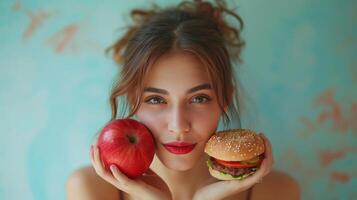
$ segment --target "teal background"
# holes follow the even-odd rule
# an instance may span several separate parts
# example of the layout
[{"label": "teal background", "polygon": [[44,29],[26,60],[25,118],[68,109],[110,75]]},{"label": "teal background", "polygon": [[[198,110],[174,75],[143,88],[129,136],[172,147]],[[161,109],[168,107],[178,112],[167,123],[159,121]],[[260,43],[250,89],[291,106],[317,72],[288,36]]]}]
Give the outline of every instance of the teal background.
[{"label": "teal background", "polygon": [[[0,200],[22,199],[55,200],[65,199],[64,184],[70,173],[81,166],[90,164],[88,152],[94,135],[110,117],[110,108],[108,102],[110,87],[116,73],[116,68],[112,60],[104,55],[104,50],[123,33],[119,28],[131,22],[128,14],[130,10],[137,7],[148,8],[152,0],[118,1],[110,0],[98,1],[90,0],[82,1],[6,0],[0,2],[0,142]],[[246,91],[247,108],[243,115],[243,126],[264,132],[271,140],[276,163],[275,168],[285,171],[295,178],[301,186],[303,199],[357,199],[357,164],[355,155],[357,151],[357,44],[357,1],[280,0],[228,1],[230,5],[236,5],[246,25],[243,34],[247,44],[243,54],[244,63],[237,69],[237,75]],[[154,1],[163,7],[180,2],[176,0],[167,1]]]}]

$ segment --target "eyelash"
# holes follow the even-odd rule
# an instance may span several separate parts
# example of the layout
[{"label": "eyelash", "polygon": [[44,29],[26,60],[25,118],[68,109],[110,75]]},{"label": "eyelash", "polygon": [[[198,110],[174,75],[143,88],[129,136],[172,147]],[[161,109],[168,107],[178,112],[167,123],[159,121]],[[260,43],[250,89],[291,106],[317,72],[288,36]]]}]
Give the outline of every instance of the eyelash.
[{"label": "eyelash", "polygon": [[[150,97],[145,100],[145,103],[154,105],[157,104],[161,104],[162,102],[163,100],[161,97],[157,96],[152,96],[154,97]],[[210,99],[212,98],[208,98],[210,97],[199,95],[201,96],[196,96],[193,98],[201,98],[205,99],[204,102],[199,103],[197,104],[202,104],[207,103],[212,100]],[[153,99],[156,100],[160,100],[161,102],[161,103],[150,103],[151,99],[152,101]],[[167,103],[162,103],[164,104],[165,104]]]}]

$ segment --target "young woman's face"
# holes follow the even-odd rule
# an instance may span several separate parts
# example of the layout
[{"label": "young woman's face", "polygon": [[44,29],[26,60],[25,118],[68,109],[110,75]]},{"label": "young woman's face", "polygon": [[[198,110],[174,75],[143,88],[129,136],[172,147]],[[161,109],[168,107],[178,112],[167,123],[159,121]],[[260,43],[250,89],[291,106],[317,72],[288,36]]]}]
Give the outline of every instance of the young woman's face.
[{"label": "young woman's face", "polygon": [[[154,64],[152,69],[146,77],[142,103],[136,114],[139,121],[146,125],[153,133],[156,143],[156,154],[163,164],[171,169],[184,171],[192,168],[198,160],[203,156],[204,145],[217,128],[221,113],[218,102],[213,90],[206,71],[202,64],[197,58],[190,54],[186,53],[171,53],[163,56]],[[183,153],[185,150],[165,147],[165,144],[172,142],[185,142],[195,145],[192,151]]]}]

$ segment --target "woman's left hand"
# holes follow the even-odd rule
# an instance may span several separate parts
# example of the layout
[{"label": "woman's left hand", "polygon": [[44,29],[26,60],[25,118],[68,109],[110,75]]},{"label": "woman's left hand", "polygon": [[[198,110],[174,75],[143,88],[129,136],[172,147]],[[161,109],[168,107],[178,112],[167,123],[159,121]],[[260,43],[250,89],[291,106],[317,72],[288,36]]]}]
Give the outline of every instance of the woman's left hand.
[{"label": "woman's left hand", "polygon": [[242,180],[219,181],[209,185],[203,187],[196,191],[194,195],[193,200],[207,200],[212,199],[216,200],[221,199],[237,194],[246,190],[253,186],[253,185],[262,181],[263,177],[270,173],[274,161],[273,160],[272,149],[270,141],[262,134],[259,135],[264,139],[265,147],[265,157],[256,173]]}]

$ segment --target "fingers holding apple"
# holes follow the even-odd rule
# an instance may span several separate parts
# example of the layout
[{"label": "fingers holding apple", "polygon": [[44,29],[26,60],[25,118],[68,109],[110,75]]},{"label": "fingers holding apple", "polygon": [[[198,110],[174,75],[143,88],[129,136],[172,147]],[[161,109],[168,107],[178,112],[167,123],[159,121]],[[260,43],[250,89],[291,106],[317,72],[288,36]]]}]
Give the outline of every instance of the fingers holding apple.
[{"label": "fingers holding apple", "polygon": [[[117,187],[117,181],[111,174],[111,173],[106,170],[102,161],[100,158],[100,153],[98,148],[96,145],[92,145],[91,150],[91,161],[96,173],[102,178],[106,181]],[[118,188],[121,189],[123,188]]]},{"label": "fingers holding apple", "polygon": [[[106,181],[114,186],[120,190],[137,197],[140,199],[140,195],[143,195],[145,197],[155,196],[156,197],[152,199],[156,199],[158,196],[162,196],[157,189],[153,191],[147,190],[151,187],[145,183],[138,178],[134,180],[128,177],[124,174],[113,164],[110,167],[110,171],[107,170],[104,165],[101,159],[100,152],[99,148],[95,145],[93,145],[91,157],[92,164],[97,174]],[[155,192],[159,194],[160,195],[152,195],[156,193]]]},{"label": "fingers holding apple", "polygon": [[114,184],[118,187],[123,189],[121,190],[127,190],[129,185],[132,185],[131,180],[131,179],[126,176],[121,172],[118,169],[115,165],[111,165],[113,166],[110,166],[110,168],[114,178],[117,180],[119,180]]},{"label": "fingers holding apple", "polygon": [[[122,119],[120,120],[116,120],[107,125],[101,132],[96,143],[91,150],[91,158],[92,164],[97,174],[105,180],[121,190],[140,199],[170,199],[170,194],[167,186],[162,179],[149,169],[149,167],[153,159],[155,149],[154,140],[149,130],[142,124],[134,120],[128,119]],[[147,177],[141,175],[145,172],[151,175]]]}]

